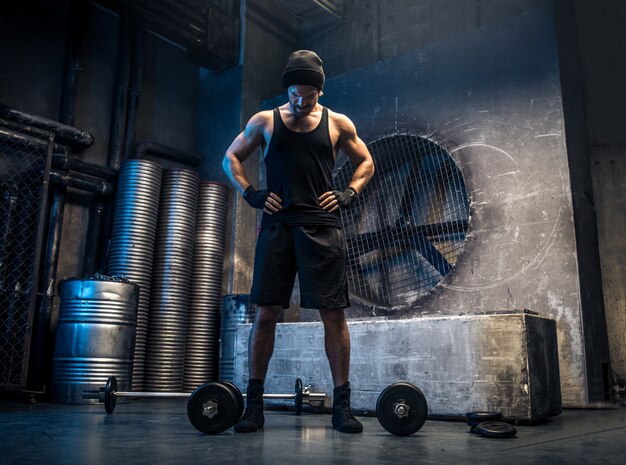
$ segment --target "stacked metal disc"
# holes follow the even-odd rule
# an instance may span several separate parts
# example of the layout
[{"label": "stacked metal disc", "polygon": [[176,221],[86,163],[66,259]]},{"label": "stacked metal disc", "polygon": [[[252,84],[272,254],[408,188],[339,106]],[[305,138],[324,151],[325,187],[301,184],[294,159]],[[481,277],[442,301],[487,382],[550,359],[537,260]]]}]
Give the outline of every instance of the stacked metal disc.
[{"label": "stacked metal disc", "polygon": [[199,181],[197,173],[183,168],[164,171],[152,280],[144,388],[149,391],[180,392],[183,384],[183,373],[191,281]]},{"label": "stacked metal disc", "polygon": [[123,162],[119,175],[112,234],[108,255],[107,269],[109,275],[123,275],[130,281],[141,286],[137,314],[137,326],[133,364],[132,391],[143,391],[144,370],[148,325],[148,318],[154,247],[156,236],[162,174],[162,169],[159,164],[145,160],[134,159]]},{"label": "stacked metal disc", "polygon": [[201,384],[218,379],[218,369],[220,326],[220,319],[222,303],[222,283],[229,190],[227,186],[219,183],[204,181],[200,184],[194,256],[192,286],[184,372],[184,383],[183,388],[187,391],[191,391]]}]

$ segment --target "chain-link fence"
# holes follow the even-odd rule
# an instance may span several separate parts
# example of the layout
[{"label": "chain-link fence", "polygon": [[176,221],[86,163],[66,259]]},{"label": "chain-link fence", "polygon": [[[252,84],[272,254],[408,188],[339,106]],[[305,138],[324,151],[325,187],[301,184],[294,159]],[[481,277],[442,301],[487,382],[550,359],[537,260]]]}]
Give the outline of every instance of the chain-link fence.
[{"label": "chain-link fence", "polygon": [[0,390],[11,390],[24,388],[26,381],[29,348],[33,321],[39,263],[45,213],[46,188],[53,143],[52,136],[47,140],[35,138],[9,129],[0,125]]}]

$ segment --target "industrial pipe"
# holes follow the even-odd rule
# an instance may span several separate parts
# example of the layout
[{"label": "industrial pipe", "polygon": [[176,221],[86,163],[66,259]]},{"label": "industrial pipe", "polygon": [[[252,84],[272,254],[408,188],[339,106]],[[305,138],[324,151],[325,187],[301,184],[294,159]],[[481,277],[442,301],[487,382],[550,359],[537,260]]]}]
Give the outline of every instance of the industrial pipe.
[{"label": "industrial pipe", "polygon": [[82,0],[72,0],[70,10],[69,29],[70,33],[68,37],[65,61],[65,71],[63,82],[61,105],[59,120],[62,123],[70,126],[74,126],[75,114],[76,98],[78,90],[78,81],[81,69],[80,64],[80,57],[82,48],[84,28],[87,22],[85,20],[89,3]]},{"label": "industrial pipe", "polygon": [[143,65],[144,36],[145,32],[143,28],[135,28],[133,38],[134,39],[131,71],[130,78],[130,85],[128,91],[127,115],[124,142],[124,154],[125,158],[129,158],[131,154],[132,148],[135,141],[135,136],[136,124],[141,88]]},{"label": "industrial pipe", "polygon": [[29,361],[29,385],[33,388],[41,389],[41,394],[45,393],[48,380],[48,375],[49,370],[47,361],[49,352],[51,316],[52,305],[55,294],[55,285],[59,254],[62,225],[65,206],[66,188],[57,188],[53,189],[47,228],[47,236],[41,281],[38,286],[38,291],[36,295],[35,308],[31,341],[31,353]]},{"label": "industrial pipe", "polygon": [[128,97],[127,96],[130,76],[131,58],[131,51],[130,40],[132,24],[126,17],[122,17],[120,27],[118,41],[118,50],[115,80],[113,107],[109,140],[108,166],[113,169],[119,170],[123,158],[123,154]]},{"label": "industrial pipe", "polygon": [[56,170],[50,170],[50,178],[52,182],[58,184],[79,189],[96,194],[103,195],[110,195],[114,190],[113,185],[109,183],[96,178],[78,173],[69,173]]},{"label": "industrial pipe", "polygon": [[103,180],[112,182],[116,181],[119,172],[116,170],[94,164],[88,163],[70,156],[62,154],[54,154],[52,160],[52,167],[67,171],[73,171],[99,178]]},{"label": "industrial pipe", "polygon": [[93,143],[93,137],[89,132],[83,131],[74,127],[59,123],[59,122],[38,116],[29,114],[9,107],[0,103],[0,116],[26,125],[31,125],[55,133],[58,138],[64,139],[75,143],[80,146],[87,147]]},{"label": "industrial pipe", "polygon": [[[9,141],[22,143],[27,148],[43,151],[46,151],[48,147],[48,143],[46,141],[39,138],[20,133],[13,130],[0,127],[0,140],[4,140]],[[56,153],[66,154],[70,151],[68,148],[62,145],[54,144],[53,152]]]},{"label": "industrial pipe", "polygon": [[36,138],[47,140],[51,134],[50,132],[45,130],[17,123],[0,117],[0,125],[20,133],[32,136]]}]

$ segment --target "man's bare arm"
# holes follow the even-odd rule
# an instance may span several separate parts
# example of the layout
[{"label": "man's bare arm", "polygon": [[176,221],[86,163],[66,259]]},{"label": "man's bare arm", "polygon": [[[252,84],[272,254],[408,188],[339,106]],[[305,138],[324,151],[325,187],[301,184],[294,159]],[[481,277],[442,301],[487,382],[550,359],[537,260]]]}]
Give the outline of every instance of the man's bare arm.
[{"label": "man's bare arm", "polygon": [[[222,164],[223,170],[237,190],[242,194],[252,186],[247,176],[243,163],[246,159],[260,147],[262,147],[264,140],[264,132],[267,119],[266,112],[261,112],[253,116],[249,121],[244,129],[235,139],[226,151]],[[271,214],[281,209],[282,200],[274,193],[269,193],[262,206],[256,206]],[[250,204],[250,199],[244,196],[247,200]],[[253,187],[250,191],[256,190]]]},{"label": "man's bare arm", "polygon": [[[343,115],[340,115],[337,120],[338,127],[340,132],[338,143],[338,148],[344,152],[355,166],[355,170],[348,187],[354,190],[356,194],[360,193],[370,181],[373,176],[375,170],[373,160],[369,151],[363,141],[358,137],[355,126],[350,119]],[[323,194],[319,197],[320,205],[329,212],[333,212],[340,208],[341,204],[348,201],[347,206],[352,199],[342,199],[337,197],[351,194],[347,191],[342,194],[338,194],[331,191]]]},{"label": "man's bare arm", "polygon": [[256,150],[263,145],[264,117],[260,114],[255,114],[248,122],[245,128],[235,139],[226,151],[222,164],[223,170],[237,190],[242,193],[251,185],[242,163]]},{"label": "man's bare arm", "polygon": [[339,147],[348,157],[355,166],[355,171],[349,184],[358,194],[362,191],[372,178],[375,170],[373,159],[364,142],[358,137],[356,129],[351,120],[343,116],[340,137],[338,143]]}]

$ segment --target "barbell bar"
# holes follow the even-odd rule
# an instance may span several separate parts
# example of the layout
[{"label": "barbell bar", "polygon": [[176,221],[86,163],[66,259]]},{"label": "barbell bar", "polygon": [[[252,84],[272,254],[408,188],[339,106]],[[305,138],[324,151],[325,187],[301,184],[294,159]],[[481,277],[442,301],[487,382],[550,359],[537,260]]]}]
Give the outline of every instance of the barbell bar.
[{"label": "barbell bar", "polygon": [[[101,388],[97,391],[84,391],[82,395],[83,399],[98,399],[100,403],[104,403],[106,412],[112,414],[116,406],[117,398],[154,398],[161,399],[188,398],[194,393],[166,392],[130,391],[117,391],[117,380],[115,376],[111,376],[107,380],[105,387]],[[296,410],[296,414],[300,415],[302,408],[302,404],[309,404],[312,402],[324,402],[326,394],[322,392],[311,392],[311,385],[303,386],[301,378],[296,378],[295,389],[293,394],[282,394],[268,393],[263,395],[264,400],[285,400],[294,399]],[[246,394],[239,391],[233,383],[220,383],[225,384],[232,390],[237,389],[237,396],[241,395],[245,400]]]}]

